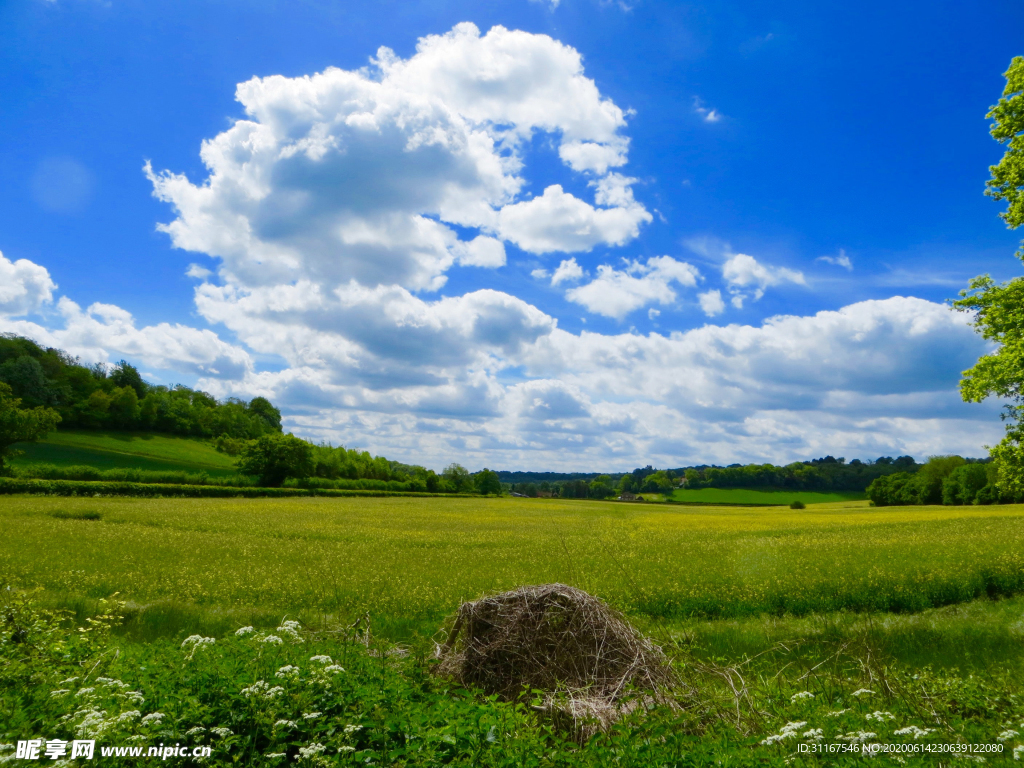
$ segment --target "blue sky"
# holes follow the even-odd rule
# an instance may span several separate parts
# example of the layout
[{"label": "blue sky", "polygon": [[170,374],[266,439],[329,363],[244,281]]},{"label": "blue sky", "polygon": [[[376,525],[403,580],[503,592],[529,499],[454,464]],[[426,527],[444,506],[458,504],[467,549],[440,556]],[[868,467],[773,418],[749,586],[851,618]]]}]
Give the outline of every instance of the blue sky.
[{"label": "blue sky", "polygon": [[580,469],[807,458],[828,453],[865,458],[892,453],[980,453],[1000,435],[996,404],[959,404],[955,380],[986,348],[943,304],[975,274],[1014,275],[1016,237],[997,219],[998,205],[982,195],[988,167],[1001,155],[983,117],[1004,86],[1001,74],[1019,49],[1024,10],[1017,2],[828,5],[819,3],[495,2],[490,3],[162,2],[30,0],[0,5],[0,327],[69,349],[87,361],[129,359],[157,381],[196,384],[220,396],[264,394],[282,405],[295,432],[433,465]]}]

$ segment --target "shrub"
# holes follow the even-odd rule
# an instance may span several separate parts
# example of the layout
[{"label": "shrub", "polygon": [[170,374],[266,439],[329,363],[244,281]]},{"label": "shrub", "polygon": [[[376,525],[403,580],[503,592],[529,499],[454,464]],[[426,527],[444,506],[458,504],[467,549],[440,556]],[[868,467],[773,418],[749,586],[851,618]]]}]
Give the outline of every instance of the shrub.
[{"label": "shrub", "polygon": [[799,500],[794,500],[790,505],[790,509],[805,509],[806,507],[805,503]]},{"label": "shrub", "polygon": [[239,470],[244,474],[259,478],[261,485],[272,487],[280,486],[288,477],[303,478],[313,474],[313,447],[307,442],[292,435],[266,434],[247,444],[243,449],[238,464]]}]

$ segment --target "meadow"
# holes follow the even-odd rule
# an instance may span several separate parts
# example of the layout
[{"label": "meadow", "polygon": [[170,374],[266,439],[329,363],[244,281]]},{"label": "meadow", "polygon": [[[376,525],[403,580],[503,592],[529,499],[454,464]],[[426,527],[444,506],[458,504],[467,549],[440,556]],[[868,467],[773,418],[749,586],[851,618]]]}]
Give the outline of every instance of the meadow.
[{"label": "meadow", "polygon": [[[360,765],[627,766],[860,764],[864,745],[988,745],[987,761],[1023,757],[1024,703],[1019,684],[1024,656],[1024,506],[872,508],[860,500],[814,505],[807,508],[655,505],[549,499],[424,498],[154,499],[9,496],[0,507],[0,581],[14,588],[0,593],[0,737],[97,738],[106,743],[213,745],[214,756],[198,765]],[[636,714],[580,744],[530,709],[530,698],[505,704],[430,676],[431,639],[463,600],[525,583],[568,582],[602,597],[660,642],[682,680],[676,706]],[[902,752],[882,763],[948,765],[950,753]],[[853,751],[821,757],[797,749],[828,741]]]},{"label": "meadow", "polygon": [[153,471],[174,471],[205,472],[215,478],[237,474],[233,458],[217,451],[209,442],[192,438],[141,432],[103,432],[80,430],[61,430],[50,434],[36,442],[18,444],[14,447],[23,453],[10,462],[15,467],[25,467],[32,464],[52,464],[60,466],[89,466],[100,470],[125,468]]}]

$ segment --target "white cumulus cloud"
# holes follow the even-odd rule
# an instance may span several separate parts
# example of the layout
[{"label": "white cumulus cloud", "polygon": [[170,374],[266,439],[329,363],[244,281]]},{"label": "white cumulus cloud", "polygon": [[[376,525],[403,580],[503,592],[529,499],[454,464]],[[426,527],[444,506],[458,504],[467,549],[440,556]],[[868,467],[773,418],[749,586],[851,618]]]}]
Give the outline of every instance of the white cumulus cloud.
[{"label": "white cumulus cloud", "polygon": [[698,300],[701,308],[708,317],[713,317],[722,313],[725,309],[725,305],[719,290],[715,289],[698,294]]},{"label": "white cumulus cloud", "polygon": [[741,307],[744,299],[752,295],[755,301],[761,298],[768,287],[788,282],[806,286],[806,280],[801,272],[782,267],[771,267],[758,262],[754,257],[744,254],[734,254],[723,264],[722,273],[732,295],[732,303],[737,307]]},{"label": "white cumulus cloud", "polygon": [[17,316],[37,312],[44,306],[52,302],[52,295],[57,286],[51,278],[46,268],[26,259],[11,262],[0,251],[0,315]]},{"label": "white cumulus cloud", "polygon": [[651,257],[644,265],[637,261],[628,262],[623,270],[617,270],[609,265],[599,265],[597,277],[589,283],[569,290],[566,295],[569,300],[582,305],[592,312],[614,318],[621,319],[634,310],[654,302],[664,305],[674,302],[677,295],[673,284],[689,287],[695,286],[699,275],[698,270],[687,262],[682,262],[667,256]]},{"label": "white cumulus cloud", "polygon": [[550,285],[555,286],[566,281],[574,281],[583,278],[584,272],[581,266],[576,262],[575,257],[562,261],[552,275]]}]

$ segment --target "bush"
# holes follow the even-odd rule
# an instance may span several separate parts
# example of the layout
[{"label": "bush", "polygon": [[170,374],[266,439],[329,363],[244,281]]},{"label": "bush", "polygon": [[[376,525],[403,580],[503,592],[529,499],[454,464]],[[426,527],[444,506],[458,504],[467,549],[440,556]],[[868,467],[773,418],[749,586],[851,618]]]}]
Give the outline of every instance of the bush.
[{"label": "bush", "polygon": [[799,500],[794,500],[790,505],[790,509],[805,509],[806,507],[805,503]]}]

